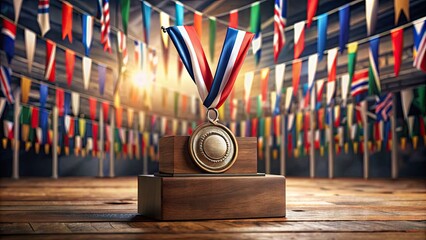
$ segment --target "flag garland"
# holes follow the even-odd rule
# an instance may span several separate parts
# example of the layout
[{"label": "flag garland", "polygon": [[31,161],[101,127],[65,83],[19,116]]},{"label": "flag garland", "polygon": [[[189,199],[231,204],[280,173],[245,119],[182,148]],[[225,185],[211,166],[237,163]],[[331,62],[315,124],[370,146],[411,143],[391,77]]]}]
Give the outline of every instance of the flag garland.
[{"label": "flag garland", "polygon": [[73,17],[72,12],[73,14],[73,7],[70,3],[66,2],[63,2],[62,5],[62,37],[63,41],[67,36],[70,43],[72,43],[72,33]]},{"label": "flag garland", "polygon": [[273,39],[274,53],[274,62],[277,63],[278,57],[281,51],[284,46],[286,40],[285,37],[285,30],[287,15],[287,0],[275,0],[274,11],[274,35]]},{"label": "flag garland", "polygon": [[378,37],[374,37],[370,39],[369,58],[370,65],[369,70],[369,94],[372,95],[380,95],[381,90],[379,66],[378,58],[379,52],[379,39]]},{"label": "flag garland", "polygon": [[2,33],[2,50],[5,51],[7,58],[9,64],[10,64],[14,56],[15,47],[16,29],[16,25],[12,22],[4,18],[3,21],[3,26],[1,31]]},{"label": "flag garland", "polygon": [[51,0],[39,0],[38,3],[38,10],[37,21],[39,25],[41,32],[42,37],[50,30],[50,26],[49,13],[50,6],[49,1]]}]

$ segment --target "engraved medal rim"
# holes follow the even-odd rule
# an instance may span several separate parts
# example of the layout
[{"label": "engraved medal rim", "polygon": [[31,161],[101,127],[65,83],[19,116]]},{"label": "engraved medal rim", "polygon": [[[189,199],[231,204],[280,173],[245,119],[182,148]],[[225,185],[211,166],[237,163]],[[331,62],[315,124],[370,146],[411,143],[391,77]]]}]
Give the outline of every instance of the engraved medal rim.
[{"label": "engraved medal rim", "polygon": [[[237,143],[235,135],[224,125],[218,122],[215,122],[215,124],[209,123],[208,122],[202,124],[198,126],[190,136],[188,147],[189,149],[190,155],[194,163],[203,170],[210,173],[222,173],[226,171],[230,168],[232,167],[236,160],[238,155],[238,143]],[[224,168],[216,169],[212,169],[208,167],[205,166],[205,164],[201,163],[201,160],[197,158],[193,147],[191,147],[195,144],[194,139],[198,132],[206,126],[215,126],[222,129],[224,131],[229,135],[230,139],[234,144],[234,151],[233,156],[231,159],[228,163]]]}]

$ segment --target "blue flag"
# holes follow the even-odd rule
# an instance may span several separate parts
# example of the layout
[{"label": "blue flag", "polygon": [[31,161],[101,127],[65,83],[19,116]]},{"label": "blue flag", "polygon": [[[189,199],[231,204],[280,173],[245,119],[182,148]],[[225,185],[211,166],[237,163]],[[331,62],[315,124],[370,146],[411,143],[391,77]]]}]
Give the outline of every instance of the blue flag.
[{"label": "blue flag", "polygon": [[14,55],[15,44],[16,32],[16,25],[12,22],[6,19],[3,19],[3,26],[1,31],[2,33],[2,50],[4,50],[6,54],[9,65],[10,64]]},{"label": "blue flag", "polygon": [[318,37],[317,44],[318,60],[321,61],[323,57],[323,54],[326,46],[327,34],[328,16],[325,12],[324,14],[319,15],[317,21],[318,19]]},{"label": "blue flag", "polygon": [[98,65],[98,70],[99,86],[99,90],[101,95],[104,95],[105,82],[106,76],[106,67],[103,65]]},{"label": "blue flag", "polygon": [[149,44],[150,31],[151,17],[151,5],[145,1],[144,0],[141,4],[143,20],[143,30],[145,42],[148,46]]},{"label": "blue flag", "polygon": [[70,111],[71,101],[71,93],[69,92],[65,92],[64,95],[64,116],[69,115]]},{"label": "blue flag", "polygon": [[48,89],[47,85],[41,84],[40,87],[40,108],[45,108],[46,100],[47,102]]},{"label": "blue flag", "polygon": [[49,113],[46,109],[42,108],[40,108],[40,113],[39,111],[40,117],[40,121],[39,125],[42,130],[43,139],[42,144],[46,144],[47,143],[48,129],[48,119]]},{"label": "blue flag", "polygon": [[339,48],[340,52],[343,52],[346,47],[347,42],[348,44],[349,36],[350,14],[350,11],[349,4],[347,4],[339,8],[339,25],[340,29],[339,44]]},{"label": "blue flag", "polygon": [[182,26],[184,21],[184,8],[182,4],[183,3],[177,2],[176,1],[175,8],[175,12],[176,16],[174,17],[176,17],[175,24],[177,26]]},{"label": "blue flag", "polygon": [[85,55],[88,56],[90,55],[90,49],[92,41],[93,33],[93,27],[94,21],[93,16],[87,15],[88,14],[83,14],[82,17],[82,42],[85,49]]}]

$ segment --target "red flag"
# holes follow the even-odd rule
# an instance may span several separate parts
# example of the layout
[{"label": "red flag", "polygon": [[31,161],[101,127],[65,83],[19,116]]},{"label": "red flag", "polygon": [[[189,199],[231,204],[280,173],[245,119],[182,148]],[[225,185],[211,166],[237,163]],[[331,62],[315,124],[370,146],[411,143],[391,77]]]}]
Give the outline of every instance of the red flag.
[{"label": "red flag", "polygon": [[98,124],[94,122],[92,122],[92,130],[93,146],[93,151],[96,153],[98,150]]},{"label": "red flag", "polygon": [[72,50],[68,49],[65,50],[66,64],[66,70],[67,82],[68,86],[71,86],[73,75],[74,68],[75,62],[75,54]]},{"label": "red flag", "polygon": [[58,112],[59,116],[63,116],[64,114],[64,90],[59,88],[57,88],[56,91],[56,105],[58,108]]},{"label": "red flag", "polygon": [[45,79],[49,80],[50,82],[54,82],[55,80],[55,73],[56,63],[55,59],[56,51],[56,44],[53,42],[49,40],[47,40],[46,43],[46,53],[45,72]]},{"label": "red flag", "polygon": [[230,10],[229,19],[229,27],[237,29],[238,27],[238,10],[232,10],[231,12]]},{"label": "red flag", "polygon": [[312,20],[316,13],[318,5],[318,0],[308,0],[307,3],[307,27],[310,28],[312,21]]},{"label": "red flag", "polygon": [[194,27],[201,42],[202,34],[202,13],[196,11],[194,14]]},{"label": "red flag", "polygon": [[318,129],[322,129],[320,130],[324,129],[324,118],[325,110],[324,108],[320,108],[319,110],[318,108]]},{"label": "red flag", "polygon": [[35,129],[36,128],[39,126],[39,109],[35,107],[32,108],[31,121],[31,128]]},{"label": "red flag", "polygon": [[328,82],[331,82],[336,80],[336,76],[337,58],[338,48],[334,48],[329,50],[328,51],[327,56],[327,60],[328,78]]},{"label": "red flag", "polygon": [[293,95],[296,96],[297,96],[300,79],[301,70],[302,66],[302,61],[299,59],[297,59],[293,61],[293,71],[292,69],[293,77],[292,81],[293,85]]},{"label": "red flag", "polygon": [[122,107],[116,107],[116,124],[117,128],[121,128],[122,124]]},{"label": "red flag", "polygon": [[92,121],[95,120],[96,116],[96,110],[97,100],[95,98],[91,97],[89,97],[89,103],[90,113],[90,117]]},{"label": "red flag", "polygon": [[258,120],[257,118],[253,118],[252,120],[251,127],[251,137],[256,137],[257,135],[257,130]]},{"label": "red flag", "polygon": [[400,29],[394,29],[391,31],[392,41],[392,46],[394,58],[394,70],[395,76],[398,76],[399,75],[400,67],[402,59],[403,38],[403,28],[398,28]]},{"label": "red flag", "polygon": [[72,44],[72,31],[73,19],[72,17],[73,9],[72,5],[67,2],[63,2],[62,7],[62,37],[63,41],[67,35],[69,40]]},{"label": "red flag", "polygon": [[292,134],[290,133],[288,133],[287,140],[287,152],[290,157],[291,155],[291,154],[293,150],[293,145]]},{"label": "red flag", "polygon": [[104,121],[106,122],[108,118],[109,107],[109,103],[107,102],[102,102],[102,109]]}]

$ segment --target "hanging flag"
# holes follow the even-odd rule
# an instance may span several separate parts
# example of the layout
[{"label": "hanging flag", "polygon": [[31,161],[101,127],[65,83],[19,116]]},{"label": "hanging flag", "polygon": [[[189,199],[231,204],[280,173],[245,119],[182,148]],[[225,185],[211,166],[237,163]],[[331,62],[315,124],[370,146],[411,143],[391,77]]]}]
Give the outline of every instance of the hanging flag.
[{"label": "hanging flag", "polygon": [[84,89],[87,90],[89,87],[89,85],[91,73],[92,59],[88,57],[84,56],[83,55],[82,62],[83,80],[84,85]]},{"label": "hanging flag", "polygon": [[176,18],[175,22],[176,26],[182,26],[184,21],[184,8],[182,3],[178,1],[175,1],[175,18]]},{"label": "hanging flag", "polygon": [[40,108],[45,108],[46,102],[47,102],[48,90],[48,86],[44,84],[40,84],[39,93],[40,91],[40,100],[39,98],[40,104]]},{"label": "hanging flag", "polygon": [[210,59],[212,63],[214,60],[215,51],[216,35],[216,18],[214,17],[209,17],[209,49]]},{"label": "hanging flag", "polygon": [[328,50],[327,59],[328,81],[329,82],[334,81],[336,80],[336,76],[337,58],[338,48],[335,48]]},{"label": "hanging flag", "polygon": [[257,107],[256,111],[257,115],[258,118],[262,117],[263,113],[263,110],[262,97],[263,96],[259,95],[257,97]]},{"label": "hanging flag", "polygon": [[96,117],[97,104],[97,100],[94,98],[93,97],[89,97],[88,99],[89,103],[89,107],[90,115],[89,115],[91,120],[94,121]]},{"label": "hanging flag", "polygon": [[316,83],[315,90],[316,88],[316,100],[318,104],[318,108],[319,107],[321,103],[323,98],[324,86],[325,79],[319,79],[321,80],[317,80]]},{"label": "hanging flag", "polygon": [[134,109],[130,108],[128,108],[127,111],[127,117],[128,127],[131,128],[133,127],[134,113]]},{"label": "hanging flag", "polygon": [[349,84],[349,74],[343,74],[341,78],[341,97],[343,102],[343,106],[346,106],[347,96],[348,98]]},{"label": "hanging flag", "polygon": [[99,91],[101,95],[104,95],[105,84],[106,78],[106,66],[101,64],[98,64],[98,75],[99,87]]},{"label": "hanging flag", "polygon": [[53,42],[49,40],[47,40],[46,43],[46,54],[45,73],[45,79],[51,81],[49,82],[54,82],[55,80],[55,75],[56,63],[55,59],[56,51],[56,44]]},{"label": "hanging flag", "polygon": [[318,21],[318,31],[317,29],[318,34],[317,45],[318,59],[321,61],[323,58],[323,54],[326,47],[327,35],[328,18],[328,14],[326,13],[319,15],[317,19]]},{"label": "hanging flag", "polygon": [[424,18],[423,18],[414,22],[413,21],[414,29],[414,59],[413,66],[420,70],[421,70],[426,73],[426,19]]},{"label": "hanging flag", "polygon": [[413,101],[413,106],[419,110],[420,114],[425,115],[426,111],[426,86],[424,85],[420,86],[415,89],[415,97]]},{"label": "hanging flag", "polygon": [[255,34],[253,39],[252,42],[252,47],[253,53],[255,57],[255,62],[257,66],[260,62],[261,54],[262,40],[261,27],[260,2],[256,2],[251,5],[250,26],[250,31]]},{"label": "hanging flag", "polygon": [[369,70],[369,94],[372,95],[380,95],[381,89],[380,79],[379,64],[378,60],[379,50],[379,36],[378,38],[377,36],[370,39],[369,58],[370,65]]},{"label": "hanging flag", "polygon": [[72,50],[68,49],[66,49],[65,52],[65,59],[66,69],[67,85],[70,86],[72,82],[74,69],[75,61],[75,54]]},{"label": "hanging flag", "polygon": [[124,35],[124,33],[120,31],[118,31],[117,34],[118,43],[118,47],[119,53],[121,53],[122,62],[122,66],[125,68],[128,62],[128,56],[126,40],[126,35]]},{"label": "hanging flag", "polygon": [[410,8],[409,1],[409,0],[394,0],[395,21],[395,25],[397,25],[402,12],[405,16],[408,21],[410,19],[409,6]]},{"label": "hanging flag", "polygon": [[[142,11],[143,29],[144,39],[146,44],[149,45],[150,32],[151,18],[151,4],[145,1],[142,1],[141,4]],[[178,5],[176,2],[176,6]]]},{"label": "hanging flag", "polygon": [[24,104],[28,103],[30,90],[31,90],[31,79],[30,79],[26,77],[21,77],[21,100]]},{"label": "hanging flag", "polygon": [[[162,46],[163,60],[163,64],[165,72],[166,77],[168,73],[168,65],[169,47],[169,37],[165,34],[162,33],[161,35],[162,41]],[[160,12],[160,25],[166,27],[170,26],[170,19],[169,15],[164,12]]]},{"label": "hanging flag", "polygon": [[302,21],[295,24],[294,25],[294,59],[295,59],[299,58],[304,49],[304,45],[305,25],[305,21]]},{"label": "hanging flag", "polygon": [[286,113],[289,113],[290,112],[291,102],[292,104],[293,91],[293,87],[287,87],[286,91],[285,98],[284,108]]},{"label": "hanging flag", "polygon": [[0,119],[2,116],[5,108],[6,102],[6,98],[0,97]]},{"label": "hanging flag", "polygon": [[58,114],[61,118],[64,114],[64,90],[59,88],[56,88],[56,105],[58,109]]},{"label": "hanging flag", "polygon": [[15,23],[19,22],[18,21],[21,9],[22,3],[23,0],[13,0],[14,9],[15,17]]},{"label": "hanging flag", "polygon": [[94,20],[93,16],[91,16],[87,14],[83,14],[82,17],[82,42],[85,49],[85,55],[88,56],[90,55],[90,50],[92,41],[93,33],[93,28]]},{"label": "hanging flag", "polygon": [[402,59],[403,39],[403,28],[399,28],[397,29],[393,29],[391,32],[392,42],[392,46],[394,58],[394,70],[395,76],[398,76],[399,75],[400,67]]},{"label": "hanging flag", "polygon": [[80,97],[79,93],[75,92],[72,92],[71,95],[72,109],[74,117],[78,117],[80,102]]},{"label": "hanging flag", "polygon": [[268,68],[263,68],[260,73],[261,81],[261,88],[262,104],[265,105],[266,103],[267,98],[268,86],[269,77],[270,69]]},{"label": "hanging flag", "polygon": [[3,19],[2,36],[2,49],[6,54],[9,65],[13,59],[15,48],[16,29],[16,25],[12,22],[5,18]]},{"label": "hanging flag", "polygon": [[328,81],[327,84],[327,91],[326,102],[327,106],[330,106],[333,101],[333,100],[335,96],[335,91],[336,81]]},{"label": "hanging flag", "polygon": [[244,89],[244,99],[246,107],[246,113],[250,113],[250,95],[253,81],[254,77],[254,72],[247,72],[246,74],[245,72]]},{"label": "hanging flag", "polygon": [[130,2],[130,0],[120,0],[121,6],[121,10],[122,24],[124,33],[127,35],[128,22],[129,18]]},{"label": "hanging flag", "polygon": [[354,74],[353,79],[351,85],[351,96],[354,97],[360,95],[360,94],[368,92],[368,77],[369,71],[366,69],[364,69]]},{"label": "hanging flag", "polygon": [[25,29],[25,44],[26,50],[27,64],[28,72],[30,73],[32,69],[32,65],[34,57],[36,42],[36,37],[35,33],[30,30],[26,28]]},{"label": "hanging flag", "polygon": [[72,42],[72,35],[73,15],[73,6],[69,3],[64,1],[63,3],[62,1],[62,37],[63,41],[67,36],[71,44]]},{"label": "hanging flag", "polygon": [[195,11],[194,14],[194,21],[193,25],[197,34],[200,40],[202,37],[202,13],[197,11]]},{"label": "hanging flag", "polygon": [[280,113],[280,105],[282,93],[282,87],[285,75],[285,67],[286,67],[285,63],[280,64],[276,65],[275,70],[275,86],[276,96],[276,100],[273,113],[277,115]]},{"label": "hanging flag", "polygon": [[64,92],[64,115],[68,115],[70,114],[71,102],[71,93],[69,92]]},{"label": "hanging flag", "polygon": [[375,112],[377,117],[376,121],[388,121],[390,114],[392,110],[392,105],[393,97],[392,93],[387,93],[389,94],[384,95],[377,99],[376,103]]},{"label": "hanging flag", "polygon": [[229,14],[229,23],[228,27],[229,27],[233,28],[238,29],[238,9],[233,9],[235,10],[231,10]]},{"label": "hanging flag", "polygon": [[108,51],[111,53],[110,31],[110,15],[109,4],[109,0],[103,0],[102,14],[101,17],[101,43],[102,43],[104,47],[104,51]]},{"label": "hanging flag", "polygon": [[347,4],[339,8],[339,26],[340,30],[339,41],[339,48],[341,54],[344,50],[349,40],[350,19],[350,6],[351,5]]},{"label": "hanging flag", "polygon": [[278,57],[285,43],[285,29],[287,17],[287,0],[275,0],[274,11],[274,36],[273,40],[274,52],[274,62],[277,63]]},{"label": "hanging flag", "polygon": [[313,18],[315,15],[317,10],[318,4],[318,0],[308,0],[307,3],[307,27],[310,28]]},{"label": "hanging flag", "polygon": [[356,64],[356,58],[357,54],[358,42],[354,42],[347,45],[348,49],[348,71],[350,82],[352,82]]},{"label": "hanging flag", "polygon": [[108,118],[109,108],[109,103],[105,101],[103,101],[102,104],[102,110],[103,118],[105,122],[107,121],[109,117]]},{"label": "hanging flag", "polygon": [[412,89],[404,89],[406,90],[401,90],[400,95],[401,93],[401,98],[402,108],[404,116],[404,119],[407,120],[408,118],[408,116],[414,96],[413,91]]},{"label": "hanging flag", "polygon": [[318,55],[314,54],[312,55],[310,55],[308,59],[308,94],[309,96],[312,92],[314,87],[314,83],[315,79],[316,71],[318,63]]},{"label": "hanging flag", "polygon": [[298,59],[297,59],[293,61],[293,67],[292,71],[293,75],[292,81],[293,91],[293,95],[297,97],[299,85],[300,80],[300,76],[302,67],[302,60]]},{"label": "hanging flag", "polygon": [[134,43],[134,60],[135,64],[138,68],[142,70],[143,68],[143,60],[142,55],[145,53],[144,48],[144,43],[138,40],[135,40]]},{"label": "hanging flag", "polygon": [[121,128],[122,124],[122,112],[123,110],[121,106],[120,107],[116,107],[115,109],[116,119],[116,126],[117,128]]},{"label": "hanging flag", "polygon": [[367,31],[367,35],[370,36],[375,33],[374,32],[376,27],[376,23],[378,12],[378,0],[367,0],[365,1],[366,17]]},{"label": "hanging flag", "polygon": [[39,0],[38,3],[38,10],[37,21],[39,25],[41,32],[42,37],[50,30],[49,9],[49,0]]},{"label": "hanging flag", "polygon": [[1,65],[0,70],[0,75],[1,87],[3,94],[6,98],[9,104],[13,104],[14,102],[14,98],[11,87],[11,69],[5,66]]}]

